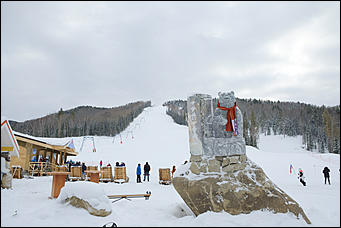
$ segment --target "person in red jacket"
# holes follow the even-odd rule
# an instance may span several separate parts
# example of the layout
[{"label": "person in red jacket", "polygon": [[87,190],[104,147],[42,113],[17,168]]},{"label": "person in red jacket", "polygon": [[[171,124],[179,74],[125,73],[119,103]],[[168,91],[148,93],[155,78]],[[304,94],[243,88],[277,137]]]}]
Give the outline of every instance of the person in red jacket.
[{"label": "person in red jacket", "polygon": [[172,173],[172,179],[174,174],[174,173],[176,170],[176,169],[175,165],[173,165],[171,173]]},{"label": "person in red jacket", "polygon": [[303,185],[304,186],[306,186],[305,178],[303,174],[303,170],[301,169],[299,169],[299,171],[298,176],[300,177],[298,177],[300,181]]}]

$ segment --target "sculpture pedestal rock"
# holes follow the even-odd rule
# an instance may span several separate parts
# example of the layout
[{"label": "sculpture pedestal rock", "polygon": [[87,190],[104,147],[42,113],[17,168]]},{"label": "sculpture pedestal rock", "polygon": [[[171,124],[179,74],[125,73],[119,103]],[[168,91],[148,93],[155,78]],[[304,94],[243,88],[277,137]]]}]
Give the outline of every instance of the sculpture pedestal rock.
[{"label": "sculpture pedestal rock", "polygon": [[[203,94],[196,94],[189,97],[187,102],[190,149],[191,156],[189,163],[179,168],[172,182],[176,190],[196,216],[207,211],[219,212],[223,210],[233,215],[244,213],[249,213],[256,210],[268,210],[277,213],[285,213],[290,212],[294,214],[299,218],[301,216],[309,225],[311,223],[300,206],[294,200],[278,187],[268,178],[260,167],[247,158],[243,136],[242,125],[242,114],[238,107],[236,109],[235,127],[232,132],[226,131],[228,122],[226,111],[218,109],[216,104],[209,95]],[[235,103],[234,92],[228,93],[219,93],[219,105],[230,109]]]}]

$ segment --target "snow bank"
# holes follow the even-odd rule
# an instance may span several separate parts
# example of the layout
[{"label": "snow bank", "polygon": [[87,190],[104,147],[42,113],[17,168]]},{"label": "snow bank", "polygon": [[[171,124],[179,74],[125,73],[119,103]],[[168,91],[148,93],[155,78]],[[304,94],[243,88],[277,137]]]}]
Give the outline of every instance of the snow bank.
[{"label": "snow bank", "polygon": [[112,209],[111,201],[109,199],[105,194],[104,190],[102,188],[99,184],[91,182],[69,182],[61,189],[61,193],[57,199],[58,202],[64,203],[67,198],[71,198],[73,196],[82,199],[86,201],[93,207],[98,210],[103,209],[106,211],[111,211]]}]

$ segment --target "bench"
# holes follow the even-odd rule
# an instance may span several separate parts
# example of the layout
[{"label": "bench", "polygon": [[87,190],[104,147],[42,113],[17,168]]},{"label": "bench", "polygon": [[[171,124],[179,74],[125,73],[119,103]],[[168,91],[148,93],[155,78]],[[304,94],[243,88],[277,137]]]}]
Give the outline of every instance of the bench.
[{"label": "bench", "polygon": [[144,196],[145,200],[148,200],[151,195],[151,194],[150,190],[149,193],[147,190],[146,194],[132,194],[116,195],[108,195],[106,196],[110,199],[117,199],[111,203],[113,203],[118,201],[122,199],[124,199],[131,200],[128,198],[143,198]]}]

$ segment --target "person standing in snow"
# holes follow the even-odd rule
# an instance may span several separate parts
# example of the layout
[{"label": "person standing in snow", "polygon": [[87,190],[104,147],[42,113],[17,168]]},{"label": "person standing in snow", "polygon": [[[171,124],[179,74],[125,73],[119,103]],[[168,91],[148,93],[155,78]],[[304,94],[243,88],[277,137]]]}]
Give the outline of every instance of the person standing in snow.
[{"label": "person standing in snow", "polygon": [[137,183],[142,183],[141,180],[141,164],[139,163],[137,167],[136,173],[137,177]]},{"label": "person standing in snow", "polygon": [[85,176],[85,174],[86,166],[84,162],[82,164],[82,169],[81,167],[82,171],[82,175]]},{"label": "person standing in snow", "polygon": [[328,182],[330,186],[330,178],[329,173],[330,171],[328,167],[324,167],[323,171],[322,171],[324,175],[325,181],[325,185],[327,181],[328,178]]},{"label": "person standing in snow", "polygon": [[149,177],[150,173],[149,175],[150,169],[151,169],[149,164],[148,163],[147,161],[146,164],[144,166],[144,182],[146,178],[147,175],[147,179],[149,183]]},{"label": "person standing in snow", "polygon": [[103,162],[102,164],[102,160],[100,160],[100,167],[101,169]]},{"label": "person standing in snow", "polygon": [[175,165],[173,165],[171,173],[172,173],[172,179],[174,174],[174,173],[176,170],[176,169]]},{"label": "person standing in snow", "polygon": [[301,169],[299,169],[299,171],[298,176],[300,177],[298,177],[300,181],[303,185],[304,186],[306,186],[305,178],[303,174],[303,170]]},{"label": "person standing in snow", "polygon": [[71,172],[71,166],[72,164],[69,160],[68,165],[68,171]]}]

